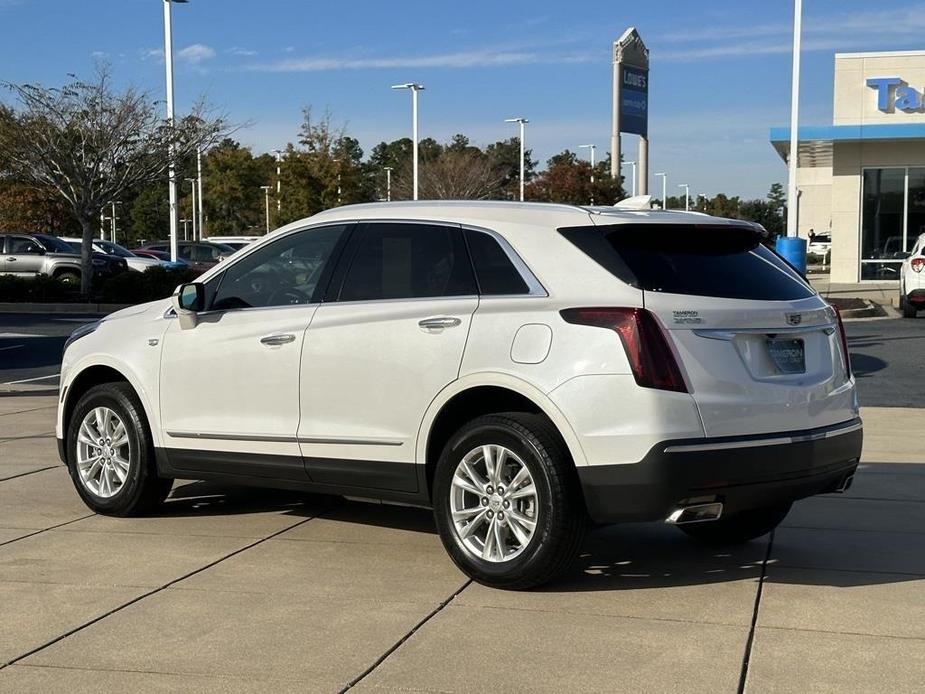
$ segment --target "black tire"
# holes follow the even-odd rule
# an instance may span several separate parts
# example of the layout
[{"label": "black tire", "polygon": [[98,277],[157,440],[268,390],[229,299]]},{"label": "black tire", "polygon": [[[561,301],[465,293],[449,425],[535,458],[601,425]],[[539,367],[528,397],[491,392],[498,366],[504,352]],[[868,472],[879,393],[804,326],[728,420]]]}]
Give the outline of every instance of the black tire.
[{"label": "black tire", "polygon": [[[447,443],[437,464],[433,484],[434,513],[437,527],[445,548],[458,567],[477,582],[493,587],[517,590],[532,588],[558,577],[570,567],[578,554],[587,529],[587,516],[573,462],[555,427],[543,416],[524,413],[505,413],[478,417],[462,427]],[[524,463],[533,478],[537,494],[537,523],[532,537],[517,555],[506,561],[491,562],[478,557],[463,545],[451,517],[450,500],[453,476],[459,463],[468,452],[487,444],[502,445],[517,455]]]},{"label": "black tire", "polygon": [[742,544],[771,532],[782,522],[790,510],[792,503],[748,510],[713,521],[698,522],[679,525],[679,529],[688,535],[706,544],[719,545]]},{"label": "black tire", "polygon": [[81,276],[78,271],[70,270],[66,270],[60,272],[55,275],[55,279],[68,286],[79,286],[81,282]]},{"label": "black tire", "polygon": [[904,318],[911,319],[915,319],[917,316],[917,308],[909,302],[904,292],[901,288],[900,293],[900,309]]},{"label": "black tire", "polygon": [[[128,383],[116,382],[94,386],[80,397],[67,424],[66,443],[68,469],[76,490],[87,506],[97,513],[115,516],[132,516],[141,515],[154,509],[165,500],[171,489],[173,480],[159,477],[156,469],[153,444],[148,424],[141,404],[135,392]],[[90,490],[81,479],[77,463],[77,449],[80,424],[91,410],[97,407],[106,407],[113,411],[125,425],[128,442],[129,469],[121,489],[110,497],[103,497]]]}]

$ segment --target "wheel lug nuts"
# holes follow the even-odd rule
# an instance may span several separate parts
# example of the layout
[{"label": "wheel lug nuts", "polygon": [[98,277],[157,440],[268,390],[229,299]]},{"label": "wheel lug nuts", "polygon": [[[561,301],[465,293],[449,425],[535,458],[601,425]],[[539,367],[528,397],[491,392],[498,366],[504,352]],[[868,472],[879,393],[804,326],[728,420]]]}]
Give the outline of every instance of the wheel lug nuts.
[{"label": "wheel lug nuts", "polygon": [[488,498],[487,497],[483,497],[481,500],[481,502],[483,506],[487,506],[489,502]]},{"label": "wheel lug nuts", "polygon": [[487,513],[488,518],[493,518],[494,515],[492,511],[490,509]]},{"label": "wheel lug nuts", "polygon": [[500,511],[499,510],[498,517],[499,519],[503,520],[504,518],[504,513]]},{"label": "wheel lug nuts", "polygon": [[506,500],[503,503],[503,507],[507,509],[510,505],[510,501]]},{"label": "wheel lug nuts", "polygon": [[486,488],[486,492],[489,494],[492,494],[493,492],[494,491],[492,486],[490,485],[489,484]]},{"label": "wheel lug nuts", "polygon": [[504,490],[503,486],[499,486],[497,490],[497,491],[499,495],[503,495],[505,493]]}]

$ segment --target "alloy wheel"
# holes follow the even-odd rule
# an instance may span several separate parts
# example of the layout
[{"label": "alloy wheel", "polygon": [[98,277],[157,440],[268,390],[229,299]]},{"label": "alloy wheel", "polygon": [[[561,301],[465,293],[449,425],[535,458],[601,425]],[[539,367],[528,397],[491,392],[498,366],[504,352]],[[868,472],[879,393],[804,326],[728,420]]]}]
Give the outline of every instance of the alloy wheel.
[{"label": "alloy wheel", "polygon": [[77,437],[77,469],[81,482],[88,491],[101,498],[110,498],[116,495],[123,487],[128,477],[132,452],[127,430],[123,421],[113,410],[107,407],[97,407],[90,410],[81,422]]},{"label": "alloy wheel", "polygon": [[508,561],[519,555],[527,547],[535,533],[539,517],[538,492],[532,476],[525,462],[511,450],[501,445],[489,444],[475,448],[465,455],[454,472],[450,497],[450,510],[458,542],[472,555],[486,561],[497,563]]}]

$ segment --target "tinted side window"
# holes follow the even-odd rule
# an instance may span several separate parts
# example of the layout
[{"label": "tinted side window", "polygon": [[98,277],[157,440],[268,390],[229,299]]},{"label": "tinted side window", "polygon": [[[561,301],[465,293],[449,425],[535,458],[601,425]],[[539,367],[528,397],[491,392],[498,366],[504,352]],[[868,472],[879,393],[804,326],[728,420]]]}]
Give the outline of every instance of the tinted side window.
[{"label": "tinted side window", "polygon": [[338,243],[346,229],[347,225],[335,225],[290,234],[252,253],[230,266],[223,274],[212,306],[212,310],[306,304],[314,302],[320,279]]},{"label": "tinted side window", "polygon": [[449,226],[395,223],[374,223],[364,227],[338,297],[339,301],[352,301],[470,295],[477,294],[475,282],[461,229]]},{"label": "tinted side window", "polygon": [[41,248],[38,243],[37,243],[31,239],[23,237],[9,237],[9,250],[6,252],[11,255],[24,254],[37,254],[41,252]]},{"label": "tinted side window", "polygon": [[467,229],[466,234],[472,258],[481,295],[512,295],[529,293],[529,287],[497,240],[488,234]]},{"label": "tinted side window", "polygon": [[814,292],[800,276],[782,259],[760,243],[760,237],[749,227],[729,225],[657,224],[616,224],[604,226],[561,229],[562,234],[602,266],[631,285],[653,292],[759,300],[795,300],[813,296]]}]

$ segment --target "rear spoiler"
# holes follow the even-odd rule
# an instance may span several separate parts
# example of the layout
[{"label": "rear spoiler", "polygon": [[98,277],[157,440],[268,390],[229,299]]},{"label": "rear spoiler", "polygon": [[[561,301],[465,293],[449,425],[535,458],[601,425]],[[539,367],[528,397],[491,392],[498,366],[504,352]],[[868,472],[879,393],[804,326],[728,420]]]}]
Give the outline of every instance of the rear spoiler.
[{"label": "rear spoiler", "polygon": [[636,195],[622,200],[614,204],[613,207],[618,209],[641,210],[647,210],[651,209],[652,195]]}]

